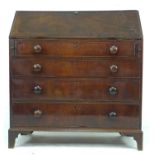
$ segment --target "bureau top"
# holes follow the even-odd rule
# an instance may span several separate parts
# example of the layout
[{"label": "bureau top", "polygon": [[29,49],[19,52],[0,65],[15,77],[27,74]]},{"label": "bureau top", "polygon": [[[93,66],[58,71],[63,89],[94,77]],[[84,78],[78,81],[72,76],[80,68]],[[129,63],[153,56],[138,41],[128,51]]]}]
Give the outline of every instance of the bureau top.
[{"label": "bureau top", "polygon": [[62,38],[66,39],[79,38],[83,38],[116,39],[142,39],[142,31],[138,11],[85,11],[75,12],[71,11],[63,12],[52,12],[48,11],[44,12],[38,11],[17,11],[14,20],[10,34],[10,38],[45,38],[58,39]]}]

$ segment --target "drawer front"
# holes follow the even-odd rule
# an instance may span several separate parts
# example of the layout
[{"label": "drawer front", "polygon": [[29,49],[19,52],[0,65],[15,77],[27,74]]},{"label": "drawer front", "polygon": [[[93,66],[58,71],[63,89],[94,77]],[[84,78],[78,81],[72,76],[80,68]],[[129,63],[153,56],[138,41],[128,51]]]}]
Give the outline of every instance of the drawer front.
[{"label": "drawer front", "polygon": [[139,70],[140,72],[140,62],[136,59],[129,58],[127,59],[92,59],[63,59],[35,58],[24,59],[20,58],[15,58],[12,60],[11,67],[12,73],[13,75],[22,76],[33,76],[54,77],[110,77],[108,76],[117,77],[139,77],[140,75]]},{"label": "drawer front", "polygon": [[41,103],[43,104],[31,103],[27,103],[17,104],[17,103],[12,105],[13,115],[12,122],[13,120],[13,126],[18,127],[39,127],[62,128],[93,128],[116,129],[137,129],[139,126],[139,106],[128,105],[124,105],[108,104],[110,103],[104,104],[78,104],[80,103],[74,104],[69,104],[71,103],[63,104],[53,104]]},{"label": "drawer front", "polygon": [[21,78],[15,78],[17,79],[12,79],[12,95],[13,99],[23,99],[27,100],[31,99],[38,100],[88,100],[112,100],[114,101],[119,100],[123,100],[138,101],[139,99],[140,91],[139,89],[140,85],[140,81],[137,79],[111,79],[95,78],[97,79],[89,78],[70,78],[58,79],[60,78],[55,79],[55,78],[51,79],[49,78],[45,79]]},{"label": "drawer front", "polygon": [[66,57],[93,56],[134,56],[134,41],[128,40],[122,40],[118,41],[114,40],[107,41],[103,40],[104,41],[82,40],[43,40],[37,39],[39,40],[17,40],[16,43],[16,55],[21,56],[36,56],[43,55],[63,57]]}]

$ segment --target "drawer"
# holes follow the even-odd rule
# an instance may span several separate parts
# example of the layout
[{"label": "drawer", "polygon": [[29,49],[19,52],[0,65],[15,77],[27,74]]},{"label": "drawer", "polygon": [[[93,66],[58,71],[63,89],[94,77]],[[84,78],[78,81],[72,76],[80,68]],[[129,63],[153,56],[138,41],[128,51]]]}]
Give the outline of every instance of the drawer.
[{"label": "drawer", "polygon": [[121,104],[121,105],[112,104],[106,103],[108,104],[86,104],[74,103],[76,104],[71,103],[63,104],[65,103],[57,104],[58,103],[53,104],[41,103],[43,104],[31,103],[27,103],[17,104],[17,103],[12,105],[13,116],[12,120],[14,128],[15,127],[40,127],[45,128],[43,127],[58,128],[93,128],[116,129],[137,129],[139,126],[139,116],[140,110],[139,106],[131,105],[125,105]]},{"label": "drawer", "polygon": [[118,100],[135,101],[135,102],[139,100],[140,90],[140,81],[137,79],[119,79],[87,78],[63,78],[65,79],[57,78],[45,78],[47,79],[39,78],[35,79],[31,78],[14,78],[11,80],[12,90],[12,95],[13,99],[36,100],[50,100],[57,101],[66,100],[71,100],[75,101],[80,100],[111,100],[116,101]]},{"label": "drawer", "polygon": [[119,41],[113,40],[75,40],[77,39],[69,40],[43,40],[38,39],[34,40],[16,40],[16,55],[19,56],[35,56],[44,55],[59,57],[73,57],[88,56],[92,57],[97,56],[134,56],[134,47],[134,41],[130,40],[117,40]]},{"label": "drawer", "polygon": [[11,70],[13,75],[22,76],[31,76],[52,77],[110,77],[108,76],[117,77],[139,77],[140,75],[140,61],[134,58],[111,59],[113,58],[105,59],[59,59],[39,58],[31,58],[27,59],[21,58],[14,58],[11,63]]}]

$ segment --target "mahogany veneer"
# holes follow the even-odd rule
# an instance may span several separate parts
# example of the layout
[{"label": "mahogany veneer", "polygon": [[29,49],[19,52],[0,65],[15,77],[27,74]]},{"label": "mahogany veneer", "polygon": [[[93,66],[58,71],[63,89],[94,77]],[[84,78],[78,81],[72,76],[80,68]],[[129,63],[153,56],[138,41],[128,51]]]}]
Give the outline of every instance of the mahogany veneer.
[{"label": "mahogany veneer", "polygon": [[141,128],[142,102],[142,57],[143,39],[139,16],[137,11],[120,11],[68,12],[39,12],[18,11],[15,16],[10,35],[10,118],[9,141],[9,148],[14,147],[16,137],[20,134],[30,134],[34,131],[50,131],[69,130],[76,131],[80,130],[89,131],[118,132],[123,136],[132,136],[137,142],[138,149],[142,151],[142,132]]}]

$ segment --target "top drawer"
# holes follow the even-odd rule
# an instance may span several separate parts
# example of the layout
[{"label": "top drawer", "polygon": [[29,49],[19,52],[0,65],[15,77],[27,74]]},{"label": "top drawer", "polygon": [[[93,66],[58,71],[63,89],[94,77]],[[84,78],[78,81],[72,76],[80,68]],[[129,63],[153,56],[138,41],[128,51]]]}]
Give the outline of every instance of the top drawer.
[{"label": "top drawer", "polygon": [[120,41],[112,40],[103,40],[105,41],[99,40],[45,40],[37,39],[35,40],[16,40],[16,55],[19,56],[36,56],[43,55],[59,57],[74,57],[87,56],[92,57],[97,56],[101,57],[104,56],[108,57],[109,56],[134,56],[134,41],[130,40],[118,40]]}]

